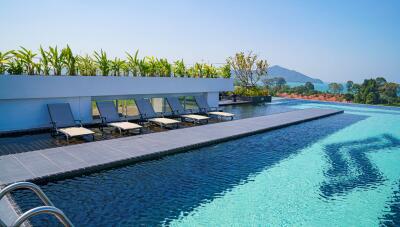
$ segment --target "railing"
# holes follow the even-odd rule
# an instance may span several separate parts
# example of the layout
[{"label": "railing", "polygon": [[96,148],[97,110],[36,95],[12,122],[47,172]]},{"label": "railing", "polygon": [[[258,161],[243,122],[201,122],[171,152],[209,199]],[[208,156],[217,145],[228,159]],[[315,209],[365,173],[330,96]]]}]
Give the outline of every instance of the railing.
[{"label": "railing", "polygon": [[0,200],[8,193],[18,189],[28,189],[34,192],[46,206],[42,206],[31,209],[27,211],[20,216],[13,222],[12,227],[17,227],[21,226],[24,222],[34,216],[41,214],[49,214],[55,216],[64,226],[68,227],[72,227],[74,226],[71,222],[61,210],[55,207],[53,203],[50,200],[40,188],[40,187],[32,183],[28,182],[18,182],[8,186],[4,188],[0,191]]}]

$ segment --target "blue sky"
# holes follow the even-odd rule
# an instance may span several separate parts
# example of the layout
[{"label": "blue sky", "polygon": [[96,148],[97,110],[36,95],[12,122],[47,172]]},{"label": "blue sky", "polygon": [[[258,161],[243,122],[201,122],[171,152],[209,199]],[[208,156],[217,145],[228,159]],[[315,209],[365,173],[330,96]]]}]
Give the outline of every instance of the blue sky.
[{"label": "blue sky", "polygon": [[152,55],[173,60],[182,58],[188,63],[199,61],[214,63],[221,63],[236,52],[252,50],[273,65],[277,64],[326,81],[345,81],[349,79],[360,81],[365,78],[383,76],[392,81],[400,82],[400,1],[284,1],[225,1],[209,0],[129,1],[115,0],[111,1],[93,0],[38,0],[32,1],[12,0],[0,0],[0,19],[2,23],[2,31],[0,35],[0,50],[15,49],[22,46],[35,50],[41,45],[45,46],[52,45],[64,46],[68,43],[78,54],[91,53],[102,48],[111,56],[123,57],[126,51],[133,52],[138,49],[141,56]]}]

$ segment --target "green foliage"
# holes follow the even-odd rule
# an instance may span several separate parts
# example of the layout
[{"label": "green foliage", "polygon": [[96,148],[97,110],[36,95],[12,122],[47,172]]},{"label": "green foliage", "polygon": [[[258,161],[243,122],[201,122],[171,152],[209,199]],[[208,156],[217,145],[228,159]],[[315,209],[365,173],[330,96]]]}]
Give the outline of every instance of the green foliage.
[{"label": "green foliage", "polygon": [[41,46],[40,49],[41,58],[39,63],[41,67],[41,71],[43,74],[44,75],[49,75],[50,73],[50,63],[48,54]]},{"label": "green foliage", "polygon": [[54,75],[61,75],[63,67],[64,61],[64,54],[61,50],[59,53],[57,46],[55,48],[51,47],[49,47],[49,52],[47,52],[49,59],[49,64],[52,66]]},{"label": "green foliage", "polygon": [[80,75],[85,76],[94,76],[96,75],[97,67],[96,63],[94,61],[89,55],[85,55],[84,57],[78,56],[77,59],[77,67],[80,74]]},{"label": "green foliage", "polygon": [[178,60],[174,62],[173,68],[173,72],[176,77],[183,77],[185,76],[187,72],[186,71],[186,67],[184,63],[183,59],[179,60]]},{"label": "green foliage", "polygon": [[108,76],[110,71],[110,62],[107,57],[106,53],[102,50],[101,49],[100,53],[96,52],[95,50],[94,55],[94,56],[96,60],[95,60],[100,71],[102,76]]},{"label": "green foliage", "polygon": [[247,87],[253,87],[257,85],[261,78],[267,75],[268,64],[266,60],[258,60],[258,55],[250,52],[246,55],[243,51],[235,54],[235,56],[227,58],[227,63],[231,66],[237,79],[242,86]]},{"label": "green foliage", "polygon": [[67,74],[71,76],[73,76],[77,74],[76,64],[77,58],[77,57],[73,55],[71,48],[67,45],[67,47],[62,50],[63,59],[63,63],[67,70]]},{"label": "green foliage", "polygon": [[6,71],[6,67],[9,62],[10,62],[9,60],[12,56],[13,51],[9,51],[2,53],[1,51],[0,54],[0,74],[4,74]]},{"label": "green foliage", "polygon": [[217,68],[215,67],[211,64],[212,65],[204,64],[202,66],[203,77],[210,78],[216,78],[218,73]]},{"label": "green foliage", "polygon": [[24,68],[24,64],[21,59],[15,58],[8,62],[7,66],[7,72],[12,75],[18,75],[23,74]]},{"label": "green foliage", "polygon": [[127,57],[127,61],[126,65],[128,70],[132,73],[132,75],[136,77],[137,76],[140,74],[140,61],[138,57],[138,53],[139,51],[137,50],[134,55],[132,55],[126,52]]},{"label": "green foliage", "polygon": [[267,96],[269,93],[267,89],[258,87],[249,87],[235,86],[234,92],[233,92],[235,95],[248,97],[261,96]]},{"label": "green foliage", "polygon": [[339,94],[342,93],[343,89],[344,89],[342,84],[336,83],[331,83],[327,86],[329,86],[329,91],[335,94]]},{"label": "green foliage", "polygon": [[121,75],[121,71],[124,67],[125,63],[126,65],[125,61],[118,58],[114,58],[116,59],[110,61],[110,69],[112,73],[113,76],[119,76]]},{"label": "green foliage", "polygon": [[168,61],[167,59],[156,59],[156,69],[157,73],[156,74],[162,77],[170,77],[172,72],[172,66]]},{"label": "green foliage", "polygon": [[38,54],[35,54],[31,51],[23,47],[19,47],[21,48],[21,50],[15,51],[13,53],[16,58],[20,60],[23,64],[24,69],[28,75],[34,75],[35,73],[35,63],[33,60],[33,58]]},{"label": "green foliage", "polygon": [[219,68],[219,74],[220,74],[222,78],[231,78],[231,69],[230,64],[226,63],[228,64],[225,64]]},{"label": "green foliage", "polygon": [[350,80],[346,82],[346,88],[348,93],[353,93],[353,90],[354,82]]}]

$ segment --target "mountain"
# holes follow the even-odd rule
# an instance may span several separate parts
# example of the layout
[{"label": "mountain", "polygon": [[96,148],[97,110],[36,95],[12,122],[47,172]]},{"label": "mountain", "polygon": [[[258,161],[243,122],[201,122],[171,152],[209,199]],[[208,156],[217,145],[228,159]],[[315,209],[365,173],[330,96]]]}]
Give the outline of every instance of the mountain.
[{"label": "mountain", "polygon": [[304,82],[319,83],[323,83],[323,81],[319,79],[312,78],[301,73],[296,71],[287,69],[278,65],[274,65],[276,66],[269,67],[268,70],[268,74],[267,74],[269,78],[279,77],[283,77],[286,81],[287,82],[299,82],[306,83]]}]

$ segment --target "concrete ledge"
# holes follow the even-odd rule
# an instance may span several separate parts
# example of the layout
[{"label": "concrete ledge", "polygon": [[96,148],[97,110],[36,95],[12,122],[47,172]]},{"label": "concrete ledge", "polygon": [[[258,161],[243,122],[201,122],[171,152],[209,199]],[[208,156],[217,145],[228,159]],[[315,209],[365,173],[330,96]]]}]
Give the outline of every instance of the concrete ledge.
[{"label": "concrete ledge", "polygon": [[0,157],[0,184],[4,185],[20,181],[47,181],[50,179],[62,178],[95,171],[129,163],[157,158],[165,155],[172,154],[217,143],[255,134],[315,119],[329,116],[344,112],[342,111],[325,109],[305,109],[271,115],[193,127],[173,130],[163,132],[88,143],[35,151]]}]

